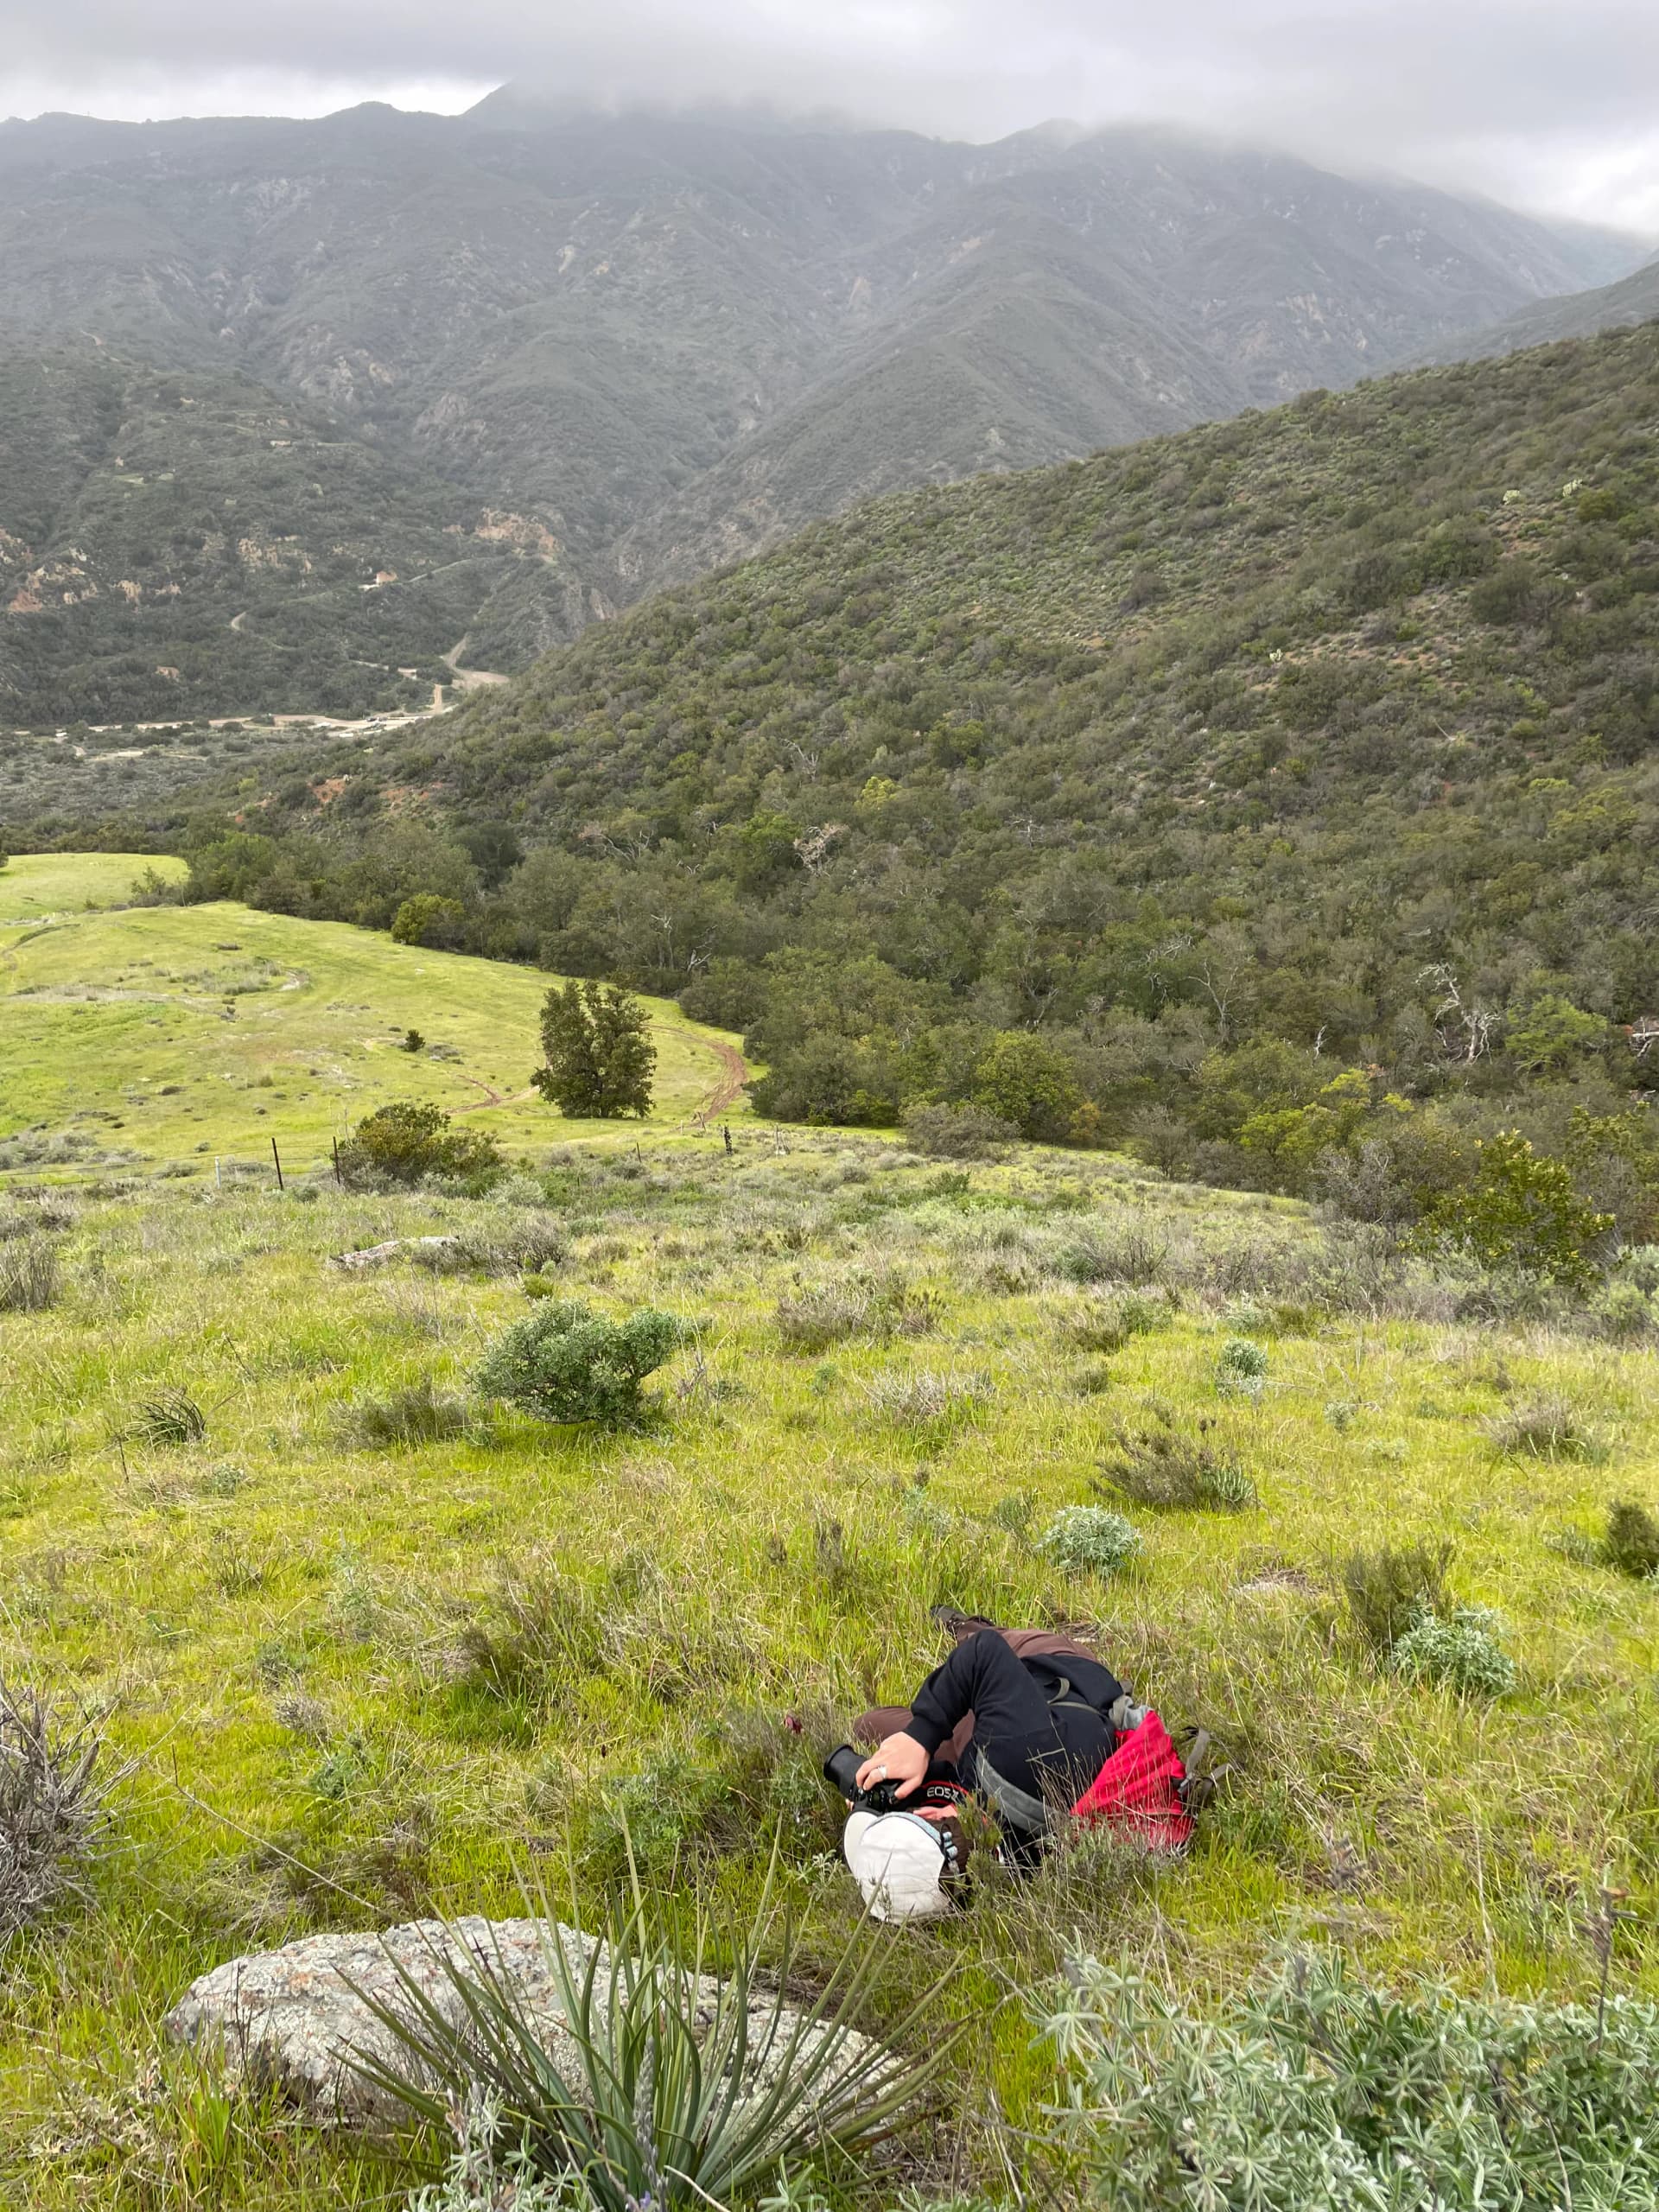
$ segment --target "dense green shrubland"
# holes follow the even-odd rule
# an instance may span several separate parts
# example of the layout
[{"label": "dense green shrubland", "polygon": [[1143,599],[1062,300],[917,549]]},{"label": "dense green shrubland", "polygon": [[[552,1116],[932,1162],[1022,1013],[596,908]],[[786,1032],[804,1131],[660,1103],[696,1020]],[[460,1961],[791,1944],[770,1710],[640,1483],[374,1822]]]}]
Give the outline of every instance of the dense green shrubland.
[{"label": "dense green shrubland", "polygon": [[[744,1029],[764,1070],[755,1103],[784,1119],[887,1125],[940,1103],[1052,1141],[1126,1143],[1173,1174],[1320,1196],[1351,1217],[1502,1259],[1487,1222],[1463,1210],[1482,1173],[1477,1141],[1512,1128],[1570,1173],[1578,1270],[1599,1212],[1630,1239],[1659,1232],[1656,944],[1655,626],[1659,575],[1659,333],[1650,329],[1327,395],[1064,468],[904,495],[810,531],[783,552],[607,624],[445,723],[270,781],[258,829],[229,826],[207,791],[149,823],[194,853],[193,891],[385,926],[411,894],[457,899],[471,948],[674,994],[698,1016]],[[1513,1262],[1545,1277],[1561,1270],[1529,1247]]]}]

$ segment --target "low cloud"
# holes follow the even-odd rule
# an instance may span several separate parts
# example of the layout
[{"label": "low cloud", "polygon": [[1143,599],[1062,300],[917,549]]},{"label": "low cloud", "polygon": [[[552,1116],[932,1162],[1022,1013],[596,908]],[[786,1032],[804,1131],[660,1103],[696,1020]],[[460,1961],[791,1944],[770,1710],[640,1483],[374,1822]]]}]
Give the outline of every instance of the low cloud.
[{"label": "low cloud", "polygon": [[276,0],[264,8],[226,7],[222,0],[65,0],[10,26],[0,105],[26,114],[50,105],[121,116],[219,112],[318,113],[363,97],[454,110],[503,79],[526,81],[568,98],[620,104],[760,100],[983,140],[1060,115],[1092,124],[1128,118],[1166,119],[1267,141],[1343,167],[1385,168],[1542,208],[1659,232],[1659,140],[1651,94],[1659,79],[1659,9],[1647,0],[1189,0],[1179,9],[1093,0]]}]

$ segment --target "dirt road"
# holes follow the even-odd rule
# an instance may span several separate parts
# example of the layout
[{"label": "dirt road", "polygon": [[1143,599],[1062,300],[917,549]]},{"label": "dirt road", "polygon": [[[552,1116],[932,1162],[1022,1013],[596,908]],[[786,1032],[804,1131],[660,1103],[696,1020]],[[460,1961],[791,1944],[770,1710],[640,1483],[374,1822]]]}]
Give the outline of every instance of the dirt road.
[{"label": "dirt road", "polygon": [[723,1070],[720,1080],[708,1099],[688,1118],[700,1125],[728,1110],[737,1102],[751,1072],[739,1048],[709,1039],[699,1039],[695,1041],[713,1054]]}]

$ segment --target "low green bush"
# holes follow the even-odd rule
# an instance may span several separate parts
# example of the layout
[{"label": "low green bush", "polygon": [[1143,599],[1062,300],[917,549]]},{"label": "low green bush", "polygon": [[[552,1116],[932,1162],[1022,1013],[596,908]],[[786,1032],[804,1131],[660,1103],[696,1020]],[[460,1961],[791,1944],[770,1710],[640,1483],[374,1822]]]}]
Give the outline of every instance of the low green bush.
[{"label": "low green bush", "polygon": [[504,1174],[505,1164],[496,1140],[485,1130],[454,1128],[450,1116],[435,1104],[397,1100],[365,1116],[338,1151],[340,1178],[346,1188],[415,1187],[429,1180],[449,1182],[476,1192],[486,1189]]},{"label": "low green bush", "polygon": [[1605,1560],[1621,1573],[1640,1579],[1659,1577],[1659,1522],[1643,1506],[1633,1501],[1623,1500],[1610,1506],[1602,1550]]},{"label": "low green bush", "polygon": [[405,945],[439,948],[456,948],[463,940],[466,929],[466,910],[458,899],[425,892],[404,899],[394,913],[390,930],[394,942]]},{"label": "low green bush", "polygon": [[1659,2202],[1659,2131],[1653,2126],[1653,2084],[1659,2076],[1659,2005],[1613,1995],[1601,2007],[1475,1999],[1445,1987],[1417,1988],[1403,1998],[1363,1984],[1339,1955],[1290,1959],[1270,1980],[1199,2012],[1135,1974],[1088,1958],[1073,1959],[1040,2017],[1045,2036],[1071,2075],[1058,2126],[1097,2199],[1118,2212],[1628,2212]]},{"label": "low green bush", "polygon": [[1446,1618],[1425,1611],[1395,1642],[1389,1656],[1392,1667],[1402,1678],[1421,1686],[1446,1688],[1459,1694],[1502,1697],[1513,1689],[1517,1675],[1513,1661],[1500,1645],[1494,1632],[1495,1618],[1484,1608],[1459,1608]]},{"label": "low green bush", "polygon": [[1621,1280],[1611,1282],[1590,1301],[1590,1313],[1603,1332],[1617,1341],[1631,1341],[1648,1335],[1659,1322],[1659,1312],[1653,1294],[1644,1290],[1635,1281]]},{"label": "low green bush", "polygon": [[1247,1338],[1235,1337],[1225,1342],[1217,1361],[1217,1389],[1222,1395],[1258,1397],[1266,1383],[1269,1363],[1265,1348]]},{"label": "low green bush", "polygon": [[1597,1250],[1615,1224],[1613,1215],[1599,1212],[1580,1196],[1565,1164],[1542,1155],[1517,1131],[1505,1130],[1478,1144],[1474,1175],[1467,1185],[1435,1195],[1427,1205],[1412,1240],[1421,1251],[1465,1253],[1490,1270],[1514,1269],[1578,1292],[1589,1289],[1598,1279]]},{"label": "low green bush", "polygon": [[1100,1506],[1074,1505],[1059,1510],[1039,1539],[1037,1548],[1068,1573],[1109,1575],[1122,1569],[1141,1554],[1144,1541],[1139,1530],[1123,1515]]},{"label": "low green bush", "polygon": [[995,1155],[1020,1135],[1014,1124],[984,1107],[974,1104],[926,1103],[912,1107],[905,1116],[904,1128],[906,1140],[915,1150],[934,1158],[982,1159]]},{"label": "low green bush", "polygon": [[640,1385],[691,1338],[689,1325],[658,1308],[639,1307],[619,1323],[578,1300],[543,1301],[496,1339],[478,1372],[475,1384],[483,1396],[510,1402],[536,1418],[555,1423],[594,1422],[608,1427],[638,1425],[647,1410]]}]

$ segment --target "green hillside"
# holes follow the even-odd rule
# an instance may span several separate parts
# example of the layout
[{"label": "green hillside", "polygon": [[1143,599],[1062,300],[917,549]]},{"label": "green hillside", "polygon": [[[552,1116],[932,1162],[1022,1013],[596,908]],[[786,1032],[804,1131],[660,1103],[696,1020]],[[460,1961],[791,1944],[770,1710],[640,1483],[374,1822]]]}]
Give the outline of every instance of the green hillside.
[{"label": "green hillside", "polygon": [[[7,1072],[0,1110],[0,1172],[18,1175],[215,1177],[217,1162],[270,1179],[273,1139],[289,1173],[309,1173],[329,1162],[332,1141],[376,1107],[399,1097],[429,1101],[490,1129],[511,1152],[569,1135],[607,1135],[605,1126],[565,1122],[527,1085],[539,1054],[537,1018],[548,977],[453,953],[399,945],[340,925],[312,925],[226,904],[100,911],[124,895],[147,862],[126,855],[16,858],[0,875],[0,1056]],[[733,1086],[734,1042],[688,1021],[672,1004],[651,1007],[658,1061],[653,1124],[661,1133],[688,1127],[701,1106]],[[413,1055],[402,1046],[415,1027],[426,1041]]]},{"label": "green hillside", "polygon": [[1164,1168],[1226,1183],[1311,1192],[1370,1158],[1368,1197],[1348,1179],[1344,1201],[1405,1219],[1471,1170],[1474,1139],[1517,1122],[1638,1240],[1659,1233],[1659,1162],[1648,1100],[1659,1068],[1656,626],[1659,621],[1659,331],[1652,327],[1479,365],[1427,372],[1049,471],[899,496],[808,532],[786,550],[602,627],[448,719],[330,755],[326,744],[238,785],[241,828],[225,838],[224,784],[153,803],[107,833],[191,847],[194,892],[386,925],[399,898],[430,887],[463,901],[471,948],[629,980],[750,1039],[772,1071],[756,1101],[785,1117],[892,1125],[925,1101],[978,1103],[1030,1135],[1128,1142]]},{"label": "green hillside", "polygon": [[1497,354],[1649,321],[1659,315],[1659,259],[1653,259],[1630,273],[1595,289],[1538,302],[1492,325],[1467,334],[1452,346],[1440,350],[1438,359],[1454,359]]},{"label": "green hillside", "polygon": [[[99,1729],[119,1782],[92,1864],[7,1942],[0,2032],[0,2192],[34,2212],[392,2212],[436,2171],[444,2146],[425,2139],[396,2164],[165,2041],[162,2016],[209,1967],[315,1932],[523,1909],[525,1878],[590,1918],[633,1881],[672,1914],[697,1890],[744,1912],[768,1880],[804,1934],[802,1985],[824,1973],[861,1915],[818,1763],[874,1696],[904,1696],[948,1649],[931,1606],[1084,1633],[1174,1728],[1211,1731],[1222,1787],[1181,1859],[1097,1831],[1018,1880],[978,1850],[968,1910],[886,1935],[861,2019],[881,2034],[938,1979],[921,2037],[961,2030],[939,2105],[868,2158],[790,2174],[797,2212],[1079,2212],[1122,2200],[1121,2141],[1057,2122],[1080,2072],[1036,2023],[1066,1999],[1069,1955],[1117,1960],[1206,2019],[1286,1956],[1415,2005],[1442,2042],[1486,1999],[1571,2005],[1577,2067],[1550,2072],[1559,2027],[1548,2012],[1470,2094],[1497,2107],[1471,2148],[1436,2154],[1441,2202],[1555,2205],[1555,2161],[1533,2196],[1488,2186],[1515,2129],[1512,2082],[1535,2092],[1546,2150],[1616,2177],[1573,2202],[1630,2206],[1659,2030],[1656,1588],[1603,1548],[1615,1502],[1659,1510],[1654,1258],[1626,1273],[1624,1305],[1510,1321],[1471,1300],[1470,1273],[1402,1260],[1290,1200],[1181,1186],[1120,1158],[1020,1146],[1000,1161],[944,1167],[868,1135],[735,1128],[733,1151],[675,1125],[709,1079],[711,1037],[658,1014],[666,1090],[653,1122],[603,1135],[510,1105],[479,1115],[514,1138],[515,1173],[491,1196],[341,1192],[315,1171],[280,1195],[257,1150],[272,1130],[314,1172],[334,1111],[393,1092],[443,1101],[515,1079],[539,978],[232,905],[86,913],[117,890],[118,859],[11,864],[0,914],[53,910],[0,936],[4,1100],[97,1136],[91,1154],[1,1147],[0,1672]],[[640,1427],[553,1427],[480,1394],[486,1353],[550,1290],[617,1319],[650,1304],[687,1327]],[[1421,1608],[1390,1642],[1368,1610],[1385,1546]],[[446,1064],[395,1054],[391,1029],[414,1016],[463,1055]],[[1113,1550],[1064,1548],[1077,1507],[1105,1513]],[[1176,2212],[1192,2201],[1180,2164],[1135,2212]],[[239,1150],[249,1171],[214,1179],[199,1143]],[[374,1268],[331,1266],[342,1252],[404,1240]],[[1620,2082],[1627,2126],[1583,2123]],[[1255,2100],[1241,2141],[1275,2126],[1275,2094]],[[785,2203],[769,2172],[738,2212]]]}]

